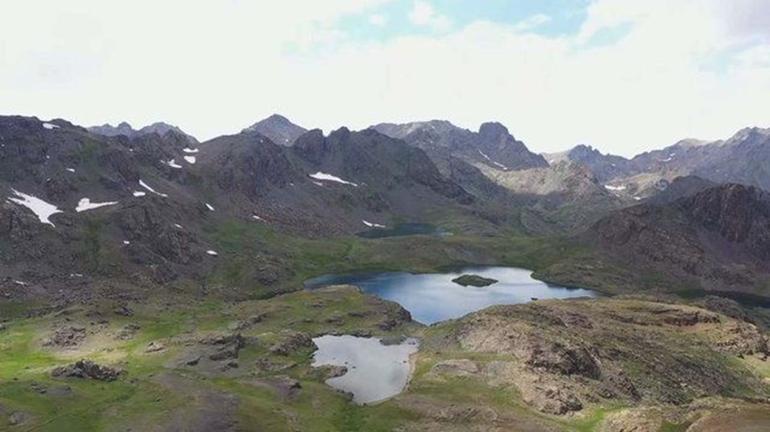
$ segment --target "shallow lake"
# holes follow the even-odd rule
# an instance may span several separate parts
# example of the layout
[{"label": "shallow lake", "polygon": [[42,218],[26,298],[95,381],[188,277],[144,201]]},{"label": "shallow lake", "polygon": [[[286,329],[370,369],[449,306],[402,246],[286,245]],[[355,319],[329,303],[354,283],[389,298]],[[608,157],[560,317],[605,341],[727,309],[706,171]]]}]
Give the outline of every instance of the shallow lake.
[{"label": "shallow lake", "polygon": [[[415,274],[402,272],[358,274],[354,275],[328,275],[308,280],[304,285],[309,289],[338,284],[350,284],[358,286],[365,292],[398,303],[412,314],[413,319],[424,324],[429,324],[449,319],[458,318],[467,314],[494,305],[530,302],[533,298],[540,299],[586,297],[595,297],[599,294],[591,290],[570,288],[545,283],[532,278],[532,272],[525,269],[509,267],[468,267],[453,272],[429,274]],[[487,287],[464,287],[451,281],[463,274],[473,274],[500,281]]]},{"label": "shallow lake", "polygon": [[348,370],[344,375],[326,380],[327,384],[337,389],[352,393],[354,402],[361,404],[377,402],[399,394],[408,383],[411,370],[409,356],[418,350],[418,343],[416,339],[409,338],[399,344],[385,345],[377,338],[366,338],[347,335],[337,336],[326,335],[312,339],[319,348],[314,354],[313,366],[331,365],[336,366],[345,366]]},{"label": "shallow lake", "polygon": [[375,228],[358,233],[357,236],[370,239],[405,236],[418,235],[443,236],[451,235],[451,233],[441,228],[430,224],[418,223],[404,223],[396,225],[391,228]]}]

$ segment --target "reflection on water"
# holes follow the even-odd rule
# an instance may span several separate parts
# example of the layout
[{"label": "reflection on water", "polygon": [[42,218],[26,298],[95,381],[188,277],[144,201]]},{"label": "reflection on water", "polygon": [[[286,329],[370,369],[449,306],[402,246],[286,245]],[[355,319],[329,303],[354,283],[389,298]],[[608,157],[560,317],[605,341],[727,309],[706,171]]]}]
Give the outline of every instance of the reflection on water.
[{"label": "reflection on water", "polygon": [[[469,267],[459,271],[437,274],[377,273],[353,275],[328,275],[306,281],[306,288],[312,288],[336,284],[352,284],[358,286],[367,293],[398,303],[410,312],[415,320],[427,324],[463,316],[467,314],[493,305],[522,303],[537,299],[585,297],[594,297],[598,294],[591,290],[568,288],[549,284],[533,279],[529,270],[510,267]],[[474,274],[487,278],[497,279],[499,282],[486,287],[462,287],[451,280],[463,274]]]},{"label": "reflection on water", "polygon": [[418,350],[417,339],[407,339],[401,344],[383,345],[379,338],[366,338],[347,335],[339,336],[326,335],[312,339],[319,348],[314,355],[313,366],[333,365],[332,366],[346,366],[348,370],[344,375],[326,380],[327,385],[354,395],[354,402],[361,404],[370,403],[383,400],[398,394],[404,389],[409,380],[410,370],[409,356]]}]

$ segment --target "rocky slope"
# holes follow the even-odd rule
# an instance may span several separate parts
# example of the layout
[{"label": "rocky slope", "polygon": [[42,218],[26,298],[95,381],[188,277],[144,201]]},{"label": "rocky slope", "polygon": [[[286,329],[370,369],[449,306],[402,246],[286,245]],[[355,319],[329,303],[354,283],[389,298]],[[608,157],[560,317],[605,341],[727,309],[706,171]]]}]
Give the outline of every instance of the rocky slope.
[{"label": "rocky slope", "polygon": [[[617,211],[601,220],[579,238],[593,246],[607,261],[627,270],[638,281],[647,278],[647,284],[673,284],[680,288],[700,288],[719,291],[741,291],[764,293],[770,280],[767,263],[770,258],[770,196],[758,188],[726,183],[671,202],[644,204]],[[657,285],[658,290],[666,287]]]},{"label": "rocky slope", "polygon": [[529,197],[530,203],[522,214],[522,223],[530,232],[545,233],[579,230],[589,225],[612,210],[622,207],[628,203],[604,188],[590,170],[584,165],[571,162],[557,162],[553,166],[516,171],[502,171],[481,167],[482,172],[494,182],[518,196]]},{"label": "rocky slope", "polygon": [[497,222],[485,204],[443,175],[422,150],[373,131],[352,132],[344,128],[326,136],[315,130],[303,135],[293,147],[279,146],[257,132],[248,131],[198,144],[175,132],[104,136],[61,120],[47,122],[25,117],[1,117],[0,124],[0,259],[6,284],[51,280],[47,285],[70,284],[81,275],[131,279],[135,283],[180,283],[188,279],[200,283],[216,270],[233,275],[232,265],[244,269],[246,261],[254,263],[250,276],[239,283],[275,283],[277,273],[289,271],[290,247],[262,241],[249,246],[251,256],[243,256],[242,244],[237,250],[224,251],[233,244],[223,243],[229,229],[275,232],[300,239],[345,236],[400,221],[470,220],[469,230],[490,229]]},{"label": "rocky slope", "polygon": [[733,182],[756,186],[766,190],[770,190],[770,128],[765,129],[753,127],[741,130],[732,137],[722,143],[718,142],[712,144],[714,156],[698,166],[693,173],[718,183]]},{"label": "rocky slope", "polygon": [[482,124],[477,133],[457,127],[446,121],[434,121],[399,124],[379,124],[372,128],[387,135],[402,139],[408,143],[425,150],[443,173],[451,178],[465,189],[500,204],[511,214],[515,215],[519,226],[530,233],[539,234],[559,232],[572,232],[583,228],[611,209],[618,208],[631,200],[615,196],[603,188],[595,176],[589,170],[574,162],[555,163],[551,166],[542,156],[531,153],[523,143],[515,139],[503,125],[491,122]]},{"label": "rocky slope", "polygon": [[[539,301],[530,304],[492,307],[428,331],[428,337],[423,349],[431,352],[424,361],[430,364],[430,372],[419,378],[413,386],[419,389],[422,382],[444,383],[456,380],[479,380],[494,389],[515,388],[525,407],[549,416],[574,416],[598,406],[626,406],[627,410],[609,415],[586,430],[663,430],[664,423],[685,428],[699,418],[719,414],[711,410],[720,406],[734,406],[727,400],[731,398],[750,403],[768,400],[768,386],[753,365],[765,363],[769,347],[767,336],[753,324],[697,307],[638,298],[616,298],[595,300]],[[475,419],[491,428],[506,417],[501,411],[496,411],[496,415]],[[728,399],[709,404],[703,397],[719,397]]]},{"label": "rocky slope", "polygon": [[666,188],[649,197],[645,202],[647,203],[659,205],[670,203],[679,199],[691,196],[708,189],[718,186],[719,184],[693,175],[676,178],[666,186]]},{"label": "rocky slope", "polygon": [[544,156],[551,165],[566,161],[578,163],[587,166],[600,182],[605,182],[620,177],[627,176],[631,170],[631,162],[627,159],[623,157],[609,154],[604,154],[593,147],[581,144],[565,152],[559,153],[545,154]]},{"label": "rocky slope", "polygon": [[503,170],[515,170],[548,166],[543,157],[529,151],[521,141],[516,140],[502,124],[494,122],[483,123],[478,132],[460,128],[446,121],[434,120],[433,121],[398,124],[385,123],[376,125],[372,128],[386,135],[403,140],[408,143],[425,150],[441,167],[450,156],[464,160],[470,163],[477,163]]}]

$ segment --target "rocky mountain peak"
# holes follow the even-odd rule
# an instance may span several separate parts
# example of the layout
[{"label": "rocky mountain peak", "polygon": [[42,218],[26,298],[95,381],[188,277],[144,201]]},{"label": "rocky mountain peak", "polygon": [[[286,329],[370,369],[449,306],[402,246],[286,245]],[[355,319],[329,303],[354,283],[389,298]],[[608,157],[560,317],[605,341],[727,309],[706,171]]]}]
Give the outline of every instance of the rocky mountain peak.
[{"label": "rocky mountain peak", "polygon": [[278,114],[272,114],[272,115],[254,124],[243,130],[243,132],[257,132],[265,136],[277,144],[285,146],[289,146],[293,145],[297,138],[306,133],[307,129],[292,123],[289,119],[282,115]]},{"label": "rocky mountain peak", "polygon": [[147,135],[153,133],[163,136],[169,133],[176,134],[181,136],[191,143],[198,143],[198,140],[194,137],[186,133],[178,127],[162,122],[157,122],[150,125],[144,127],[137,132],[138,135]]},{"label": "rocky mountain peak", "polygon": [[343,139],[347,138],[350,134],[351,132],[347,127],[343,126],[335,130],[330,133],[330,137],[332,137],[336,139]]},{"label": "rocky mountain peak", "polygon": [[269,122],[285,124],[291,124],[290,120],[286,117],[280,114],[276,113],[274,113],[265,119],[264,121]]},{"label": "rocky mountain peak", "polygon": [[404,139],[410,142],[414,142],[416,136],[419,141],[427,137],[440,138],[456,133],[471,132],[458,127],[446,120],[435,120],[413,122],[401,124],[391,123],[381,123],[371,127],[373,129],[392,138]]},{"label": "rocky mountain peak", "polygon": [[136,132],[131,125],[127,122],[123,121],[116,126],[106,123],[100,126],[94,126],[88,128],[91,132],[106,136],[119,136],[117,135],[133,136]]},{"label": "rocky mountain peak", "polygon": [[734,134],[728,141],[740,141],[748,139],[752,137],[766,137],[770,136],[770,128],[750,127],[745,127]]},{"label": "rocky mountain peak", "polygon": [[480,126],[479,133],[482,138],[487,139],[499,139],[502,137],[506,137],[510,134],[508,130],[505,126],[498,122],[485,122]]},{"label": "rocky mountain peak", "polygon": [[592,158],[600,157],[603,155],[600,151],[589,145],[583,144],[579,144],[571,149],[568,153],[568,157],[572,160],[576,160],[577,161]]}]

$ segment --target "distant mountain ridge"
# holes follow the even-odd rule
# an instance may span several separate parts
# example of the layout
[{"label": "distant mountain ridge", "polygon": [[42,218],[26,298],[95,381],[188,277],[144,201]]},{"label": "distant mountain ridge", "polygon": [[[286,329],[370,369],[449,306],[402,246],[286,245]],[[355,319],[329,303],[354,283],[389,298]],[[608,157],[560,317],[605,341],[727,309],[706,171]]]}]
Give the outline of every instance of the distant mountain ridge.
[{"label": "distant mountain ridge", "polygon": [[89,127],[88,130],[93,133],[105,136],[125,136],[130,138],[152,134],[156,134],[163,136],[169,133],[174,133],[185,137],[189,142],[194,144],[199,142],[196,138],[188,134],[178,127],[162,122],[157,122],[137,130],[132,127],[128,122],[120,122],[116,127],[109,124]]},{"label": "distant mountain ridge", "polygon": [[581,145],[564,152],[545,155],[552,161],[568,160],[585,165],[591,169],[599,180],[619,195],[641,199],[654,195],[677,177],[693,175],[717,183],[738,183],[755,186],[770,191],[770,130],[756,127],[748,127],[740,130],[728,139],[709,142],[692,139],[685,139],[667,147],[642,153],[630,159],[615,155],[603,154],[589,146]]},{"label": "distant mountain ridge", "polygon": [[587,145],[581,144],[565,152],[548,154],[544,154],[550,165],[565,160],[582,164],[586,166],[591,170],[598,180],[603,182],[617,177],[626,174],[630,168],[630,161],[624,157],[608,154],[604,154],[592,147]]},{"label": "distant mountain ridge", "polygon": [[472,131],[458,127],[447,121],[441,120],[424,121],[402,124],[382,123],[371,127],[386,135],[403,140],[410,144],[425,150],[430,156],[440,162],[450,157],[460,158],[470,163],[484,164],[500,170],[515,170],[542,167],[549,165],[541,155],[530,152],[524,143],[515,139],[504,125],[496,122],[488,122],[481,125],[478,132]]}]

